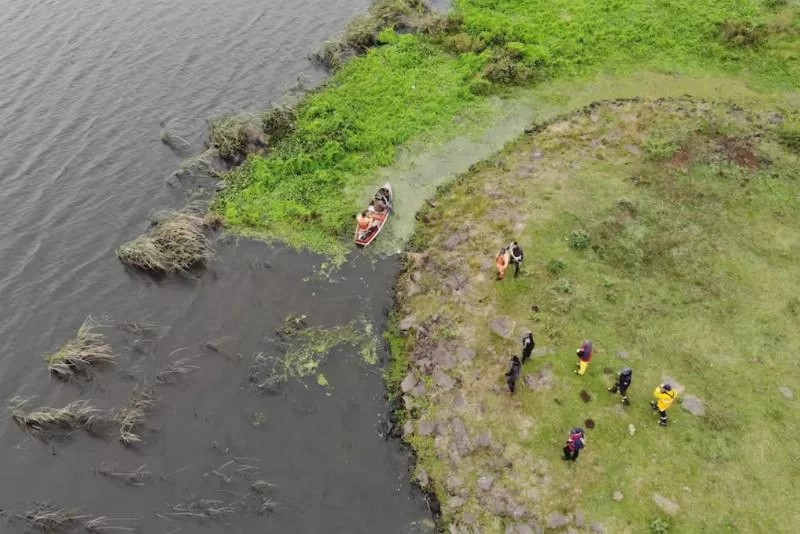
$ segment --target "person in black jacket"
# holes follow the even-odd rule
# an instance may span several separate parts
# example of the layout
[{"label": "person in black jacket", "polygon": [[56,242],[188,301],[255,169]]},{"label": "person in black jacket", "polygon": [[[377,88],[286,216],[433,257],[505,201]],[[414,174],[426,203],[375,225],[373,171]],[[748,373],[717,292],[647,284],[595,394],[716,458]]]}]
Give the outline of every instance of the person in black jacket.
[{"label": "person in black jacket", "polygon": [[626,366],[619,374],[616,383],[607,390],[612,393],[620,393],[622,397],[622,403],[625,405],[630,405],[629,400],[627,395],[627,391],[630,386],[632,379],[632,370]]},{"label": "person in black jacket", "polygon": [[509,245],[508,250],[510,254],[510,261],[514,264],[515,270],[514,276],[517,277],[520,271],[520,266],[524,258],[524,253],[520,245],[515,241],[514,241]]},{"label": "person in black jacket", "polygon": [[570,431],[569,437],[563,449],[563,459],[568,460],[575,461],[579,455],[580,451],[584,448],[586,440],[585,434],[582,428],[575,428]]},{"label": "person in black jacket", "polygon": [[522,358],[521,362],[523,365],[530,359],[532,352],[535,347],[535,341],[531,332],[528,330],[522,340]]},{"label": "person in black jacket", "polygon": [[514,394],[516,390],[516,383],[520,377],[521,371],[521,362],[517,356],[513,356],[511,369],[505,374],[510,393]]}]

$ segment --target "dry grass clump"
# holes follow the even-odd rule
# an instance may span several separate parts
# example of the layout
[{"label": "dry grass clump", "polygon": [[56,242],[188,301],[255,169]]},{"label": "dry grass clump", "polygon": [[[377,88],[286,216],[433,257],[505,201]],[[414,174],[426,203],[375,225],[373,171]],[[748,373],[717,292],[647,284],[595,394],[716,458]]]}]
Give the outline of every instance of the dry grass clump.
[{"label": "dry grass clump", "polygon": [[84,519],[88,518],[88,515],[81,515],[79,509],[72,509],[56,507],[46,502],[35,502],[31,509],[17,515],[18,518],[26,521],[31,528],[46,533],[61,532],[73,529]]},{"label": "dry grass clump", "polygon": [[213,519],[218,520],[228,515],[235,513],[235,508],[219,500],[199,499],[192,499],[192,500],[173,506],[170,516],[178,518]]},{"label": "dry grass clump", "polygon": [[47,438],[66,434],[81,429],[93,435],[100,435],[107,426],[108,420],[104,412],[91,405],[88,400],[81,400],[75,401],[61,408],[41,407],[32,411],[25,411],[25,407],[33,398],[14,397],[10,402],[9,407],[12,419],[21,427],[43,438]]},{"label": "dry grass clump", "polygon": [[110,345],[106,343],[104,335],[93,330],[102,325],[89,316],[80,327],[75,337],[53,354],[46,355],[49,371],[59,378],[66,380],[73,378],[77,374],[84,374],[93,366],[113,363],[115,356]]},{"label": "dry grass clump", "polygon": [[117,257],[126,265],[147,271],[166,274],[177,272],[186,272],[210,258],[212,254],[212,247],[204,232],[215,223],[201,216],[183,212],[173,211],[163,214],[148,233],[119,247],[116,251]]},{"label": "dry grass clump", "polygon": [[134,391],[131,401],[126,405],[118,410],[114,417],[114,421],[119,427],[119,439],[126,446],[143,442],[139,433],[146,419],[147,412],[151,410],[158,400],[150,386],[145,386]]},{"label": "dry grass clump", "polygon": [[151,472],[144,470],[146,466],[145,463],[134,470],[126,469],[121,469],[114,465],[107,465],[103,463],[92,471],[97,474],[113,479],[118,480],[128,485],[137,486],[142,486],[151,479]]},{"label": "dry grass clump", "polygon": [[166,385],[175,384],[181,377],[191,373],[195,370],[199,369],[199,366],[193,365],[191,363],[194,359],[186,358],[182,358],[168,363],[157,371],[155,380],[158,385]]},{"label": "dry grass clump", "polygon": [[378,36],[383,30],[391,28],[402,28],[415,29],[426,25],[426,19],[430,14],[430,10],[422,0],[376,0],[367,13],[353,20],[340,37],[326,42],[321,49],[312,54],[311,58],[331,69],[337,69],[348,59],[354,55],[366,53],[368,49],[378,44]]},{"label": "dry grass clump", "polygon": [[208,143],[210,147],[216,149],[221,157],[226,160],[233,160],[252,151],[255,151],[265,146],[262,129],[259,120],[255,117],[245,114],[240,114],[217,119],[212,121]]}]

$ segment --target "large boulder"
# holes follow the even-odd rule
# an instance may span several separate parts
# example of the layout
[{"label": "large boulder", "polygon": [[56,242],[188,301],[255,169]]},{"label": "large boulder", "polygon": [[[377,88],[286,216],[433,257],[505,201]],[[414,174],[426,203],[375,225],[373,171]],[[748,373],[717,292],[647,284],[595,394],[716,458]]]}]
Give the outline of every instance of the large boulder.
[{"label": "large boulder", "polygon": [[653,499],[657,506],[669,515],[674,516],[678,513],[679,505],[673,501],[659,494],[654,494]]},{"label": "large boulder", "polygon": [[437,386],[446,391],[450,389],[455,386],[456,380],[451,377],[439,368],[437,368],[432,372],[432,377]]},{"label": "large boulder", "polygon": [[512,337],[515,325],[515,322],[509,317],[505,316],[501,316],[490,321],[489,326],[492,331],[497,335],[504,338],[509,339]]},{"label": "large boulder", "polygon": [[467,430],[463,422],[460,418],[456,417],[452,421],[450,425],[452,436],[457,452],[462,456],[466,455],[472,452],[474,448],[474,446]]}]

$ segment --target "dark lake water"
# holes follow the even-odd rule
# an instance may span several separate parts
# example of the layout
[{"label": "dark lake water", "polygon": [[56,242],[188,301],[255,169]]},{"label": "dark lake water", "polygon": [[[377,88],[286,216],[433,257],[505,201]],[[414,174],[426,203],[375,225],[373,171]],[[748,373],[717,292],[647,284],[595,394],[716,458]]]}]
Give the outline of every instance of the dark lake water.
[{"label": "dark lake water", "polygon": [[[109,524],[130,526],[140,532],[417,532],[426,528],[427,506],[407,483],[408,455],[378,432],[386,408],[379,366],[368,365],[344,348],[333,352],[322,368],[331,386],[319,387],[314,379],[292,382],[273,395],[258,395],[246,385],[247,363],[253,353],[270,350],[267,341],[289,312],[307,314],[309,324],[331,326],[363,316],[380,332],[389,306],[397,261],[355,256],[332,280],[315,276],[322,258],[226,237],[217,242],[218,258],[193,280],[156,280],[127,272],[112,254],[115,247],[145,231],[154,211],[183,206],[186,196],[164,182],[181,160],[158,140],[162,122],[174,126],[197,143],[205,132],[207,119],[238,110],[263,110],[297,84],[314,85],[325,75],[305,59],[307,54],[366,8],[369,0],[255,1],[58,0],[30,2],[0,0],[0,337],[0,398],[37,395],[33,405],[61,406],[77,399],[89,399],[101,409],[116,406],[128,399],[135,383],[176,354],[191,356],[200,369],[177,384],[157,389],[161,400],[149,418],[145,445],[129,450],[115,440],[76,435],[64,442],[44,443],[27,435],[7,417],[0,422],[1,471],[0,508],[12,514],[39,500],[92,515],[133,520]],[[152,340],[111,327],[105,330],[119,357],[119,365],[86,384],[64,384],[49,377],[43,358],[70,338],[89,313],[110,323],[149,321],[162,326]],[[235,502],[236,512],[220,520],[175,519],[165,512],[194,498]],[[144,465],[153,477],[142,487],[129,486],[93,473],[101,463],[130,469]],[[270,481],[274,510],[263,514],[246,505],[249,486],[256,479]],[[253,468],[223,478],[212,472],[232,459],[245,457]],[[2,532],[25,531],[19,523],[1,522]],[[207,349],[205,344],[224,339],[222,353]]]}]

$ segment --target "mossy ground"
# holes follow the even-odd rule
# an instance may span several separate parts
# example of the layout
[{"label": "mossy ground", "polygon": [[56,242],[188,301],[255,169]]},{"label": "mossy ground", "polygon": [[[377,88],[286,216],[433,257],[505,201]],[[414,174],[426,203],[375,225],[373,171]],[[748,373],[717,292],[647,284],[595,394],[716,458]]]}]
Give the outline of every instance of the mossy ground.
[{"label": "mossy ground", "polygon": [[[519,140],[442,191],[432,207],[425,209],[411,245],[418,253],[399,283],[399,315],[415,314],[419,328],[405,338],[394,335],[389,339],[397,359],[389,380],[398,385],[407,364],[427,383],[427,392],[406,413],[413,421],[435,423],[433,435],[419,436],[419,425],[408,438],[442,503],[446,520],[463,530],[479,525],[483,532],[503,532],[505,527],[558,513],[603,523],[606,532],[645,532],[668,525],[669,532],[795,532],[800,530],[791,489],[800,472],[794,452],[800,444],[792,429],[797,404],[776,389],[797,384],[800,377],[789,353],[800,341],[797,325],[800,317],[800,156],[795,145],[796,113],[776,109],[748,111],[735,106],[682,100],[613,103],[596,106]],[[517,396],[509,397],[503,377],[525,327],[534,330],[539,350],[522,374],[552,373],[552,385],[531,389],[521,379]],[[705,403],[705,416],[695,417],[677,405],[670,410],[670,427],[661,428],[649,405],[653,388],[668,376]],[[455,355],[465,347],[477,353],[447,372],[459,382],[447,392],[421,370],[440,349]],[[494,281],[493,254],[515,238],[527,252],[522,276]],[[597,426],[588,432],[588,446],[575,464],[558,459],[568,430],[591,418]],[[458,417],[473,437],[490,431],[495,448],[461,454],[452,421]],[[635,369],[629,408],[605,390],[623,365]],[[586,337],[595,340],[596,354],[586,377],[574,376],[575,349]],[[512,340],[491,333],[488,322],[505,315],[517,323]],[[517,518],[492,506],[507,497],[526,510],[527,517]],[[679,504],[677,515],[669,516],[654,503],[656,493]],[[588,235],[588,246],[578,250],[569,245],[572,232]],[[485,474],[495,478],[490,492],[477,490],[476,480]],[[625,494],[621,503],[611,498],[616,490]],[[579,397],[583,389],[592,396],[588,404]]]},{"label": "mossy ground", "polygon": [[[795,87],[800,79],[797,6],[795,1],[717,0],[702,2],[679,0],[656,4],[642,0],[623,2],[516,0],[459,0],[453,13],[446,19],[434,15],[418,22],[419,33],[399,36],[390,28],[374,38],[378,46],[344,64],[325,86],[309,95],[298,107],[296,129],[272,146],[268,157],[252,156],[244,166],[228,175],[229,185],[214,207],[232,228],[250,235],[281,239],[293,245],[341,257],[346,249],[355,211],[360,207],[376,169],[392,164],[400,148],[420,139],[441,140],[464,134],[463,117],[482,117],[488,108],[486,94],[503,94],[507,85],[536,86],[544,81],[599,73],[628,74],[644,69],[683,74],[712,73],[739,76],[755,87],[766,89]],[[548,97],[561,98],[566,93],[553,91]]]}]

